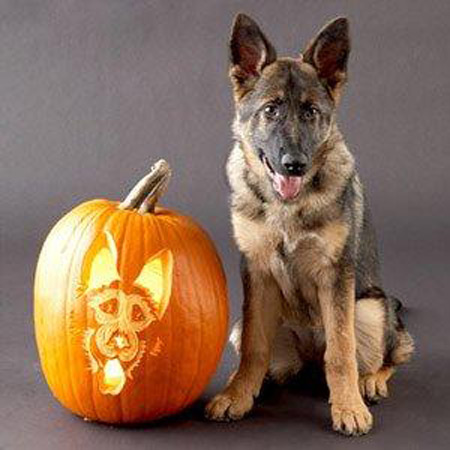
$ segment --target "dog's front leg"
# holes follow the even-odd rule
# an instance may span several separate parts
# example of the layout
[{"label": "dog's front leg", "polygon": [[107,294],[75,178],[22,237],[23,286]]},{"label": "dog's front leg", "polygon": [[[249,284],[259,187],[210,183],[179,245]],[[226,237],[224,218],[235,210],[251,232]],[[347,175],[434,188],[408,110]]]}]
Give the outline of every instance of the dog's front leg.
[{"label": "dog's front leg", "polygon": [[228,385],[223,392],[215,396],[206,407],[206,416],[213,420],[237,420],[243,417],[253,406],[254,398],[258,396],[259,392],[270,363],[271,347],[279,321],[281,308],[281,294],[274,277],[269,273],[251,265],[243,269],[242,277],[244,289],[243,325],[241,345],[241,360],[238,370],[231,378]]},{"label": "dog's front leg", "polygon": [[356,347],[354,317],[355,304],[354,293],[354,282],[353,277],[344,275],[336,278],[334,283],[324,283],[318,286],[318,295],[321,308],[326,337],[325,370],[330,393],[331,412],[334,430],[349,435],[358,435],[367,433],[373,425],[372,417],[360,394],[358,386],[358,373],[356,355]]}]

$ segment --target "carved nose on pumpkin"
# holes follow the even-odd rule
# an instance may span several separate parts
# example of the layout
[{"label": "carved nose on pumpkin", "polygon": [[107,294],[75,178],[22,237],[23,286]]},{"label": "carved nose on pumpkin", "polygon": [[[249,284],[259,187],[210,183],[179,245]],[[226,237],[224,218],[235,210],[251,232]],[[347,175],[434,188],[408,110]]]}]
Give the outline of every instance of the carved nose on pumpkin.
[{"label": "carved nose on pumpkin", "polygon": [[127,339],[124,336],[120,335],[116,335],[114,339],[115,344],[118,349],[122,349],[128,346],[129,346]]}]

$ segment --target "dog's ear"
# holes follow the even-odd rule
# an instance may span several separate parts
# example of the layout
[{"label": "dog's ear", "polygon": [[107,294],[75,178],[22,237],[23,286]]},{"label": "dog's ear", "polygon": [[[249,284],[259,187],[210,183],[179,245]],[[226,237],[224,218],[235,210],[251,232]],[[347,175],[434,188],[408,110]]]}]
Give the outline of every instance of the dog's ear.
[{"label": "dog's ear", "polygon": [[230,42],[230,58],[231,62],[230,75],[236,96],[240,98],[252,88],[259,77],[264,67],[272,63],[276,60],[276,51],[262,32],[256,22],[245,14],[240,13],[236,17],[233,24]]},{"label": "dog's ear", "polygon": [[338,100],[342,88],[347,78],[347,64],[350,51],[349,24],[346,18],[341,17],[335,19],[325,26],[313,40],[309,44],[303,55],[303,60],[313,66],[316,70],[320,79],[329,89],[333,97]]}]

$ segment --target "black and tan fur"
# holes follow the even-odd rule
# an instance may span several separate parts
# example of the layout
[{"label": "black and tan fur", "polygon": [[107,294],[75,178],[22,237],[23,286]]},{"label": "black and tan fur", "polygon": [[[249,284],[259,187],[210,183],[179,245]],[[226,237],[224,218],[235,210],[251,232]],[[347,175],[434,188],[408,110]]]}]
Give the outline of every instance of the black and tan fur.
[{"label": "black and tan fur", "polygon": [[[387,396],[387,381],[397,365],[407,362],[413,351],[413,342],[397,315],[399,301],[386,295],[381,287],[375,239],[363,187],[355,168],[354,159],[336,125],[336,110],[347,76],[347,62],[350,49],[347,20],[339,17],[325,27],[298,58],[277,58],[275,50],[253,20],[240,13],[235,21],[231,38],[231,76],[236,108],[233,130],[236,143],[227,162],[227,172],[231,188],[231,211],[235,239],[242,254],[242,276],[245,295],[242,324],[233,329],[232,338],[241,354],[240,365],[227,387],[207,405],[206,415],[215,420],[238,419],[249,412],[265,378],[269,376],[280,382],[297,373],[306,360],[323,360],[330,393],[331,412],[334,429],[350,435],[366,433],[372,426],[372,417],[363,399],[373,400]],[[274,189],[273,176],[277,173],[284,175],[293,173],[301,178],[301,190],[292,198],[284,198]]]}]

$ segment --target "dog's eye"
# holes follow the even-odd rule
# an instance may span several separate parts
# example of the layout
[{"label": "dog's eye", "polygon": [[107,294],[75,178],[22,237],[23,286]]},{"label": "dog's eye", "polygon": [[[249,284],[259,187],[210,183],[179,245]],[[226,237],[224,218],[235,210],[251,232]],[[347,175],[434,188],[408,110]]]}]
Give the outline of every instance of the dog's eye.
[{"label": "dog's eye", "polygon": [[270,119],[274,119],[278,117],[279,113],[279,108],[276,104],[270,103],[272,104],[267,104],[264,108],[264,114],[266,118]]},{"label": "dog's eye", "polygon": [[303,115],[306,120],[312,120],[318,116],[320,112],[318,108],[312,105],[306,105],[304,108]]}]

